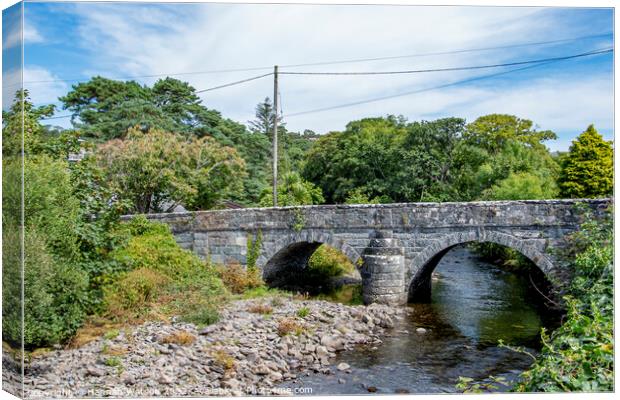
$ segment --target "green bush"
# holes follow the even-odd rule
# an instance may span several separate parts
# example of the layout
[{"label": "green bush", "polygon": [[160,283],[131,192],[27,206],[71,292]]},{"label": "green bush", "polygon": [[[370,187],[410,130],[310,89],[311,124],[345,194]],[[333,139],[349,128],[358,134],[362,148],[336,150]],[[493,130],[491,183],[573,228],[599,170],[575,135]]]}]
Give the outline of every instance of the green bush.
[{"label": "green bush", "polygon": [[219,321],[219,314],[216,309],[210,307],[206,307],[201,309],[194,312],[186,313],[182,319],[186,322],[192,323],[198,326],[203,326],[213,324]]},{"label": "green bush", "polygon": [[[24,211],[25,237],[24,284],[25,288],[24,345],[28,347],[51,345],[68,339],[80,326],[85,316],[89,301],[88,293],[88,276],[77,266],[80,256],[77,231],[80,218],[79,203],[73,195],[73,188],[67,163],[41,155],[28,157],[24,161]],[[21,213],[15,205],[21,204],[21,177],[22,169],[19,160],[6,160],[3,164],[3,205],[7,205],[3,212],[3,263],[6,276],[3,280],[5,306],[2,311],[6,319],[2,331],[7,341],[18,344],[21,340],[20,309],[21,288],[19,218]]]},{"label": "green bush", "polygon": [[[79,204],[72,194],[73,187],[70,181],[70,174],[66,162],[55,160],[47,156],[32,156],[24,160],[23,180],[24,198],[24,226],[35,226],[40,234],[44,237],[48,247],[54,255],[70,260],[75,260],[79,253],[75,230],[79,217]],[[21,214],[18,208],[22,199],[21,177],[22,171],[20,159],[3,162],[3,207],[8,207],[3,213],[3,217],[9,219],[15,219]]]},{"label": "green bush", "polygon": [[521,391],[614,391],[613,282],[613,223],[610,217],[601,222],[587,215],[581,231],[571,237],[572,247],[578,251],[571,260],[574,267],[575,277],[566,298],[568,313],[563,325],[549,336],[543,334],[543,348],[537,360],[531,368],[522,374],[522,379],[515,389]]},{"label": "green bush", "polygon": [[198,258],[194,253],[180,248],[166,224],[148,221],[144,216],[139,216],[124,224],[117,234],[130,236],[125,245],[118,248],[110,253],[110,258],[124,267],[125,272],[107,277],[110,283],[104,287],[106,309],[105,313],[120,321],[130,321],[141,318],[153,313],[160,315],[179,315],[183,318],[195,321],[211,321],[215,318],[213,311],[226,295],[226,291],[215,269]]},{"label": "green bush", "polygon": [[228,290],[235,294],[241,294],[248,290],[260,287],[264,285],[259,269],[255,267],[244,268],[238,264],[231,264],[227,265],[223,265],[216,268],[220,278]]},{"label": "green bush", "polygon": [[[25,254],[24,263],[24,347],[29,348],[46,346],[65,341],[71,337],[81,325],[85,317],[85,310],[83,305],[87,299],[88,280],[84,272],[55,260],[46,247],[44,236],[29,228],[24,237]],[[3,254],[3,330],[4,340],[14,345],[21,343],[21,274],[19,236],[18,230],[5,227],[3,234],[3,240],[6,245]]]},{"label": "green bush", "polygon": [[104,302],[106,306],[107,314],[112,317],[119,318],[127,317],[132,318],[139,318],[149,307],[151,302],[155,300],[169,282],[170,279],[156,271],[141,268],[132,271],[128,273],[114,283],[108,286],[104,290]]},{"label": "green bush", "polygon": [[308,262],[308,280],[315,282],[325,282],[333,278],[349,274],[355,271],[355,267],[343,253],[327,245],[321,245],[310,258]]},{"label": "green bush", "polygon": [[126,245],[114,250],[111,254],[111,258],[124,266],[127,271],[141,268],[156,271],[176,281],[195,278],[196,272],[207,268],[204,263],[194,254],[179,247],[167,225],[146,220],[142,215],[135,218],[119,230],[128,232],[131,236]]}]

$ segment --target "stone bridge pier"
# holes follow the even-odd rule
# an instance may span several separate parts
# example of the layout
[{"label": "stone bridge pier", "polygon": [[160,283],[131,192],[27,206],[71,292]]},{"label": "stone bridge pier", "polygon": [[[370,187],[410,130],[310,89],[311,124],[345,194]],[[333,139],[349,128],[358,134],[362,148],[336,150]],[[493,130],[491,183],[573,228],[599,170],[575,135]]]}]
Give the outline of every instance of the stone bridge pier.
[{"label": "stone bridge pier", "polygon": [[560,290],[570,282],[572,271],[557,258],[557,252],[566,245],[566,236],[578,230],[584,217],[599,218],[612,203],[610,199],[576,200],[504,201],[457,203],[418,203],[367,205],[334,205],[268,208],[256,208],[147,215],[149,219],[168,224],[180,245],[217,264],[247,264],[248,242],[261,238],[259,256],[255,264],[262,270],[264,281],[275,286],[283,276],[303,270],[314,251],[323,243],[340,250],[358,268],[362,279],[364,302],[369,303],[403,304],[409,301],[425,301],[431,296],[431,274],[443,256],[455,246],[475,242],[489,242],[512,248],[531,260],[553,286]]}]

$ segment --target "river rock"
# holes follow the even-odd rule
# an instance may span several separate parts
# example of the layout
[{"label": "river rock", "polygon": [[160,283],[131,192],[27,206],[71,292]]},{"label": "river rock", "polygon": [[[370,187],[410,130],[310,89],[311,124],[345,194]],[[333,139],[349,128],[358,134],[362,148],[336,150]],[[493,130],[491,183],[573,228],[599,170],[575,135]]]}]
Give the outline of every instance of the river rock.
[{"label": "river rock", "polygon": [[420,327],[416,329],[416,333],[420,334],[424,334],[428,331],[424,328]]},{"label": "river rock", "polygon": [[329,356],[330,354],[325,346],[317,346],[316,349],[316,354],[319,358],[323,358]]},{"label": "river rock", "polygon": [[106,373],[104,370],[93,366],[88,366],[86,370],[87,374],[88,375],[96,377],[101,377],[105,375]]},{"label": "river rock", "polygon": [[344,371],[350,369],[350,365],[346,363],[342,362],[337,365],[337,369],[340,371]]},{"label": "river rock", "polygon": [[[224,388],[227,395],[241,394],[245,388],[260,387],[267,389],[266,395],[281,382],[297,379],[312,371],[325,374],[335,371],[352,372],[349,365],[341,363],[332,370],[328,367],[338,351],[352,348],[357,344],[377,342],[386,332],[388,326],[406,313],[405,309],[378,305],[366,306],[349,306],[321,301],[286,300],[274,308],[271,316],[247,312],[252,305],[270,301],[266,299],[250,299],[231,302],[220,310],[221,318],[219,322],[202,329],[174,318],[169,323],[149,322],[133,327],[127,327],[113,340],[97,339],[77,349],[56,349],[28,362],[24,383],[27,395],[36,388],[66,393],[72,397],[86,397],[92,388],[125,390],[131,398],[132,393],[149,393],[149,395],[206,397],[211,389]],[[279,320],[286,318],[296,318],[297,310],[303,306],[311,310],[303,322],[309,330],[299,336],[293,335],[280,336],[277,331]],[[121,357],[124,371],[118,376],[116,368],[99,365],[107,356],[102,354],[103,346],[127,349]],[[164,339],[177,332],[185,332],[195,337],[195,342],[188,344],[160,344]],[[8,365],[7,356],[3,352],[3,365]]]}]

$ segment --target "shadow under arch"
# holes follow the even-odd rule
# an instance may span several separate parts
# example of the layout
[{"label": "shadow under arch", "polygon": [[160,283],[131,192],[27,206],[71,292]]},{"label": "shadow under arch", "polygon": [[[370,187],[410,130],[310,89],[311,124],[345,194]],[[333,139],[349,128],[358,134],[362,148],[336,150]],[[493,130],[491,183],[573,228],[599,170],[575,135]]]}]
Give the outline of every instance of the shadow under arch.
[{"label": "shadow under arch", "polygon": [[301,234],[289,235],[279,240],[274,244],[262,249],[258,265],[262,267],[262,272],[263,280],[270,286],[280,286],[282,282],[291,279],[291,276],[302,273],[308,264],[309,259],[318,248],[324,244],[329,246],[339,251],[346,256],[351,263],[356,266],[361,256],[357,251],[341,240],[334,239],[332,235],[328,234]]},{"label": "shadow under arch", "polygon": [[411,265],[412,277],[407,285],[408,295],[408,302],[429,302],[431,295],[431,275],[445,254],[457,246],[473,243],[492,243],[500,245],[516,250],[533,263],[542,274],[548,282],[553,282],[553,263],[540,247],[527,240],[519,239],[513,236],[498,232],[473,231],[473,232],[460,233],[449,235],[437,242],[427,247],[413,259]]}]

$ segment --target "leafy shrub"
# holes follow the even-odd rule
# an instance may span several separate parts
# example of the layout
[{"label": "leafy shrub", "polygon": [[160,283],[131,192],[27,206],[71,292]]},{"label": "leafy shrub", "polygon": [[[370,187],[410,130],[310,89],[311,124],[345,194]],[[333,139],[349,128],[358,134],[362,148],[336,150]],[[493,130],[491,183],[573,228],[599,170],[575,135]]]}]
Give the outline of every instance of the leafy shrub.
[{"label": "leafy shrub", "polygon": [[211,323],[218,318],[214,307],[225,298],[226,291],[214,268],[208,265],[191,252],[183,249],[177,244],[167,225],[149,221],[140,215],[118,229],[121,234],[129,235],[126,245],[111,252],[111,258],[123,266],[128,272],[117,277],[111,276],[112,283],[105,287],[106,312],[118,320],[139,318],[152,313],[164,315],[180,315],[183,319],[201,324]]},{"label": "leafy shrub", "polygon": [[208,307],[203,307],[195,311],[191,312],[186,312],[183,317],[182,320],[186,322],[192,323],[198,326],[202,326],[209,325],[213,324],[219,321],[219,314],[215,308],[206,306]]},{"label": "leafy shrub", "polygon": [[301,292],[307,292],[314,295],[331,290],[333,287],[334,279],[345,275],[349,275],[355,272],[356,268],[343,253],[327,245],[321,245],[312,255],[309,260],[306,268],[302,270],[296,270],[284,271],[283,274],[290,275],[282,278],[287,284],[287,289]]},{"label": "leafy shrub", "polygon": [[[85,317],[83,304],[86,300],[87,290],[87,277],[83,272],[54,259],[46,247],[44,237],[33,229],[27,229],[24,239],[25,252],[24,267],[24,306],[25,310],[23,332],[24,345],[28,348],[46,346],[65,341],[71,337],[81,325]],[[3,232],[3,241],[5,245],[3,253],[3,328],[4,340],[14,345],[20,344],[22,339],[21,312],[21,272],[19,236],[17,229],[5,226]]]},{"label": "leafy shrub", "polygon": [[227,266],[218,266],[217,271],[225,286],[233,293],[240,294],[249,289],[257,288],[263,286],[264,284],[258,268],[244,268],[238,264],[230,264]]},{"label": "leafy shrub", "polygon": [[257,269],[256,263],[260,254],[260,251],[262,243],[262,231],[259,229],[254,239],[250,236],[248,236],[247,241],[247,269]]},{"label": "leafy shrub", "polygon": [[543,349],[533,366],[522,374],[522,381],[514,388],[518,391],[614,391],[613,282],[613,223],[610,216],[601,222],[587,215],[582,230],[572,236],[572,247],[579,250],[572,261],[576,274],[566,299],[568,314],[563,325],[549,336],[543,333]]},{"label": "leafy shrub", "polygon": [[103,337],[108,340],[115,339],[120,333],[121,332],[117,329],[112,329],[104,334]]},{"label": "leafy shrub", "polygon": [[148,310],[150,305],[164,289],[165,285],[169,283],[170,279],[158,272],[144,268],[140,268],[128,273],[114,283],[108,286],[104,290],[104,301],[106,305],[107,313],[110,317],[119,318],[127,317],[134,318],[139,318]]},{"label": "leafy shrub", "polygon": [[173,280],[184,280],[193,278],[197,270],[206,268],[204,263],[192,253],[179,247],[167,225],[148,221],[144,216],[135,217],[126,227],[121,228],[121,233],[124,229],[131,237],[125,246],[113,251],[111,257],[118,262],[124,265],[126,270],[142,269],[148,269],[159,272]]},{"label": "leafy shrub", "polygon": [[118,367],[122,366],[122,360],[119,358],[115,356],[111,357],[109,357],[105,359],[104,364],[109,367]]}]

